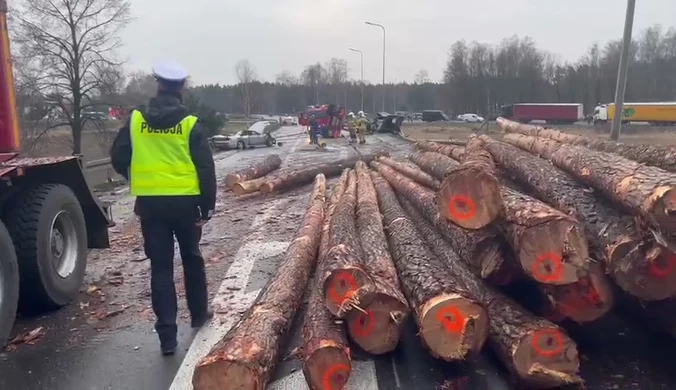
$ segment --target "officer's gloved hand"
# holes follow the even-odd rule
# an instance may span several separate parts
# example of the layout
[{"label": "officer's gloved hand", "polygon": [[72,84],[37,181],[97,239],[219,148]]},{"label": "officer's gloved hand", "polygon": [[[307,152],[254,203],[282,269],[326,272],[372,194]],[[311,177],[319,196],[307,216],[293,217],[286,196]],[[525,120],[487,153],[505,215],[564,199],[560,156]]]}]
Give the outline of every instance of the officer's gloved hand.
[{"label": "officer's gloved hand", "polygon": [[203,207],[198,207],[200,217],[199,218],[196,222],[196,226],[200,227],[207,223],[213,216],[214,212],[214,210],[207,210],[207,208]]}]

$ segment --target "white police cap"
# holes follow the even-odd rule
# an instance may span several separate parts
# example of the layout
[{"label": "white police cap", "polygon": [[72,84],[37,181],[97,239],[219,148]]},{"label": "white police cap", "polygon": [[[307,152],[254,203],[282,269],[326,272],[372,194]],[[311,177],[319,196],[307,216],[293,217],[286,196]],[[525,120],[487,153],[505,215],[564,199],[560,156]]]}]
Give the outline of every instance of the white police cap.
[{"label": "white police cap", "polygon": [[177,63],[173,61],[165,60],[166,61],[161,61],[155,64],[153,68],[153,74],[155,77],[163,79],[169,81],[174,81],[178,82],[186,80],[189,76],[188,71]]}]

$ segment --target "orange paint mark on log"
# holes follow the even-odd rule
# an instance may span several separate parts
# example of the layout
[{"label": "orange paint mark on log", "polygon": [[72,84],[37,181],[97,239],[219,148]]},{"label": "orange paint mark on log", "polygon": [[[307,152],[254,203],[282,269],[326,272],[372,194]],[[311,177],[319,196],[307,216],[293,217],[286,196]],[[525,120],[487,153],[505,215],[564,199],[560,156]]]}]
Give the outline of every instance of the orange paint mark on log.
[{"label": "orange paint mark on log", "polygon": [[[336,365],[332,366],[326,371],[322,377],[323,387],[324,390],[342,389],[348,378],[350,374],[351,369],[347,365],[341,364]],[[337,384],[334,388],[333,383]]]},{"label": "orange paint mark on log", "polygon": [[650,262],[649,270],[652,275],[658,278],[666,277],[671,274],[676,266],[676,257],[673,253],[669,253],[669,256],[665,259],[666,264],[662,264],[662,261],[658,267],[657,261]]},{"label": "orange paint mark on log", "polygon": [[[545,330],[539,330],[533,333],[532,344],[533,349],[539,356],[550,357],[559,354],[563,349],[563,337],[558,330],[550,329]],[[544,338],[546,347],[541,347],[539,344]]]},{"label": "orange paint mark on log", "polygon": [[358,319],[352,325],[352,333],[359,337],[367,337],[372,333],[375,326],[375,318],[373,313],[369,310],[367,310],[366,314],[360,312]]},{"label": "orange paint mark on log", "polygon": [[448,210],[450,215],[455,219],[461,221],[470,219],[474,217],[476,213],[476,206],[474,202],[468,197],[463,195],[454,195],[450,200],[448,206]]},{"label": "orange paint mark on log", "polygon": [[[537,281],[544,282],[554,282],[561,279],[563,272],[563,266],[561,258],[558,254],[551,253],[546,253],[537,257],[532,267],[532,272],[533,276]],[[540,270],[540,267],[544,268],[545,273]]]},{"label": "orange paint mark on log", "polygon": [[[340,272],[334,279],[329,290],[329,296],[332,301],[333,302],[338,305],[342,304],[344,300],[357,290],[357,284],[354,278],[349,273],[345,272]],[[347,286],[347,290],[342,294],[338,292],[338,289],[345,289]]]},{"label": "orange paint mark on log", "polygon": [[465,318],[456,306],[447,306],[439,310],[436,315],[437,320],[440,322],[449,333],[459,333],[463,330],[465,323]]}]

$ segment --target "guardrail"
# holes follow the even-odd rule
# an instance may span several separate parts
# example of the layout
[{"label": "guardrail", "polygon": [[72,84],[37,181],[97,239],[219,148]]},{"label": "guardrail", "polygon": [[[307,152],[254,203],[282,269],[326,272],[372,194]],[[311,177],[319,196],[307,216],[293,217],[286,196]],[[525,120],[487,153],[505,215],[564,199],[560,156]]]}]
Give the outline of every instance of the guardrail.
[{"label": "guardrail", "polygon": [[87,170],[92,169],[103,167],[111,164],[111,159],[109,158],[103,158],[105,159],[101,159],[89,161],[85,163],[85,167]]}]

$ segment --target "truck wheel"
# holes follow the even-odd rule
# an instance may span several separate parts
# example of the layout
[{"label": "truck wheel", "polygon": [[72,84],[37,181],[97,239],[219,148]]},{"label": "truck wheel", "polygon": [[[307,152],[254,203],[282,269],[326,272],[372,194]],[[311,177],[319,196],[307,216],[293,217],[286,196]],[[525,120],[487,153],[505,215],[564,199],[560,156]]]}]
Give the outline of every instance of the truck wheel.
[{"label": "truck wheel", "polygon": [[22,310],[32,311],[56,308],[67,304],[76,297],[84,278],[87,259],[87,233],[84,215],[77,197],[69,187],[59,184],[48,184],[36,187],[18,194],[15,201],[6,210],[6,222],[16,249],[21,280],[20,299],[19,305]]},{"label": "truck wheel", "polygon": [[5,345],[10,333],[15,319],[19,296],[19,277],[17,260],[11,237],[4,224],[0,221],[0,322],[0,350]]}]

